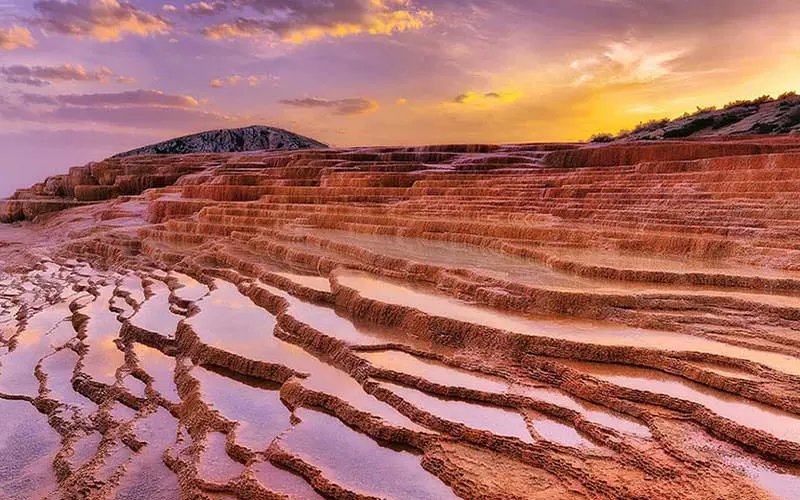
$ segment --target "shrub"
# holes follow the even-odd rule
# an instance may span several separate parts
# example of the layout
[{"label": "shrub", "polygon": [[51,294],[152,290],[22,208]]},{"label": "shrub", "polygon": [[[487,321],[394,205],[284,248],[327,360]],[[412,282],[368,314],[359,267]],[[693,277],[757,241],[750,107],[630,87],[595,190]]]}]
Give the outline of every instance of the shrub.
[{"label": "shrub", "polygon": [[780,102],[780,108],[784,110],[792,107],[796,105],[798,101],[798,97],[800,97],[797,93],[793,91],[783,93],[778,99]]},{"label": "shrub", "polygon": [[749,102],[751,101],[743,100],[735,100],[737,101],[732,101],[726,104],[723,108],[724,110],[728,110],[733,108],[745,106],[751,103]]},{"label": "shrub", "polygon": [[753,100],[753,104],[761,104],[773,101],[774,99],[769,95],[765,94],[760,97]]},{"label": "shrub", "polygon": [[774,100],[770,95],[766,95],[766,94],[751,100],[739,100],[730,102],[723,107],[724,110],[726,110],[737,107],[750,106],[755,106],[770,102]]},{"label": "shrub", "polygon": [[652,120],[645,123],[644,122],[640,123],[633,129],[632,133],[651,132],[660,129],[669,124],[671,120],[667,118],[663,118],[659,120]]},{"label": "shrub", "polygon": [[607,143],[612,142],[616,139],[612,134],[606,133],[599,134],[595,134],[590,138],[590,142],[595,143]]},{"label": "shrub", "polygon": [[717,111],[717,107],[716,106],[712,106],[706,107],[697,106],[697,110],[695,114],[709,113],[712,112]]}]

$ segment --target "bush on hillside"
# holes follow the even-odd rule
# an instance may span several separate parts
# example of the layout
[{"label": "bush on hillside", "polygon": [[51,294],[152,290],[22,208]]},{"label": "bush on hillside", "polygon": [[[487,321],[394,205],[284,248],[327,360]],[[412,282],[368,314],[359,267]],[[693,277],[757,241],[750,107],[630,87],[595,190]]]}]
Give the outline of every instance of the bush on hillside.
[{"label": "bush on hillside", "polygon": [[669,124],[671,120],[667,118],[665,118],[658,120],[652,120],[645,123],[641,122],[635,127],[631,133],[635,134],[643,132],[652,132],[662,128],[668,124]]},{"label": "bush on hillside", "polygon": [[763,95],[763,96],[750,100],[739,100],[730,102],[723,107],[724,110],[728,110],[737,107],[755,106],[770,102],[774,99],[769,95]]},{"label": "bush on hillside", "polygon": [[590,138],[590,142],[595,143],[607,143],[612,142],[616,139],[612,134],[606,133],[599,134],[595,134]]}]

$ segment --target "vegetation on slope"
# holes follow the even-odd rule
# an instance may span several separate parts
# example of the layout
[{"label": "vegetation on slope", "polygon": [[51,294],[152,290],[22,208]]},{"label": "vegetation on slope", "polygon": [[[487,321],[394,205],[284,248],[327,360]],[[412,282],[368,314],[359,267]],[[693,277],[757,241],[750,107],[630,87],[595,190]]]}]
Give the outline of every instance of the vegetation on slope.
[{"label": "vegetation on slope", "polygon": [[607,133],[598,134],[590,138],[591,142],[605,142],[639,140],[653,140],[683,138],[701,136],[716,136],[762,134],[782,134],[800,132],[800,96],[795,92],[787,92],[775,98],[766,95],[750,100],[740,100],[731,102],[721,108],[713,107],[698,107],[695,112],[687,113],[676,119],[663,118],[641,123],[631,130],[624,130],[615,135]]}]

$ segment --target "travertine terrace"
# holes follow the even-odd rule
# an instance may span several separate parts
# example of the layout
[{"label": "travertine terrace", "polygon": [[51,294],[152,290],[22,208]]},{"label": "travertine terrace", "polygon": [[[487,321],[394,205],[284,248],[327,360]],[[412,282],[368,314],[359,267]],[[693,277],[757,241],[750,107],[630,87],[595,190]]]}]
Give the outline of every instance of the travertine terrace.
[{"label": "travertine terrace", "polygon": [[614,498],[733,499],[800,498],[800,136],[762,137],[592,145],[549,144],[367,148],[120,158],[71,169],[0,204],[3,220],[16,222],[0,227],[0,307],[0,497],[9,498],[451,498]]}]

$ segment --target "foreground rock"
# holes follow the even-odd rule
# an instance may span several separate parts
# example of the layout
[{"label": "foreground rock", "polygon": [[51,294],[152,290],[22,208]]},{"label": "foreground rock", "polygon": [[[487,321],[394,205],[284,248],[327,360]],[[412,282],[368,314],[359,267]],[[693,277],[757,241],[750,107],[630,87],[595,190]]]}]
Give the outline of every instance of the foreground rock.
[{"label": "foreground rock", "polygon": [[[37,220],[0,227],[0,258],[7,270],[0,278],[0,407],[26,418],[25,432],[41,444],[23,468],[0,468],[0,496],[70,498],[273,497],[390,498],[795,498],[800,488],[800,255],[796,249],[800,136],[732,141],[669,141],[595,146],[545,144],[366,148],[121,158],[86,167],[97,185],[117,188],[93,199],[68,178],[50,182],[54,198],[81,205],[46,214],[32,199],[22,213]],[[0,432],[12,438],[23,431],[6,424]]]}]

